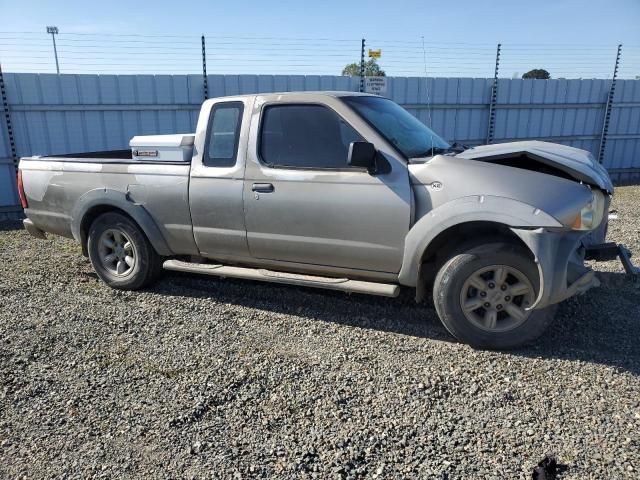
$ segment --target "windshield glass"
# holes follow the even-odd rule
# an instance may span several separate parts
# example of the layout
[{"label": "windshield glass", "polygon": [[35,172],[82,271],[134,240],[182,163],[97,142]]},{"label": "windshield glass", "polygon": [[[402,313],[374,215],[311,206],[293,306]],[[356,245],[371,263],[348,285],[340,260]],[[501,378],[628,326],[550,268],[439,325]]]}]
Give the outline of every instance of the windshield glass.
[{"label": "windshield glass", "polygon": [[352,97],[342,97],[342,100],[350,106],[358,113],[382,135],[408,158],[423,157],[439,153],[450,148],[450,145],[416,118],[399,105],[389,99],[373,96],[354,96]]}]

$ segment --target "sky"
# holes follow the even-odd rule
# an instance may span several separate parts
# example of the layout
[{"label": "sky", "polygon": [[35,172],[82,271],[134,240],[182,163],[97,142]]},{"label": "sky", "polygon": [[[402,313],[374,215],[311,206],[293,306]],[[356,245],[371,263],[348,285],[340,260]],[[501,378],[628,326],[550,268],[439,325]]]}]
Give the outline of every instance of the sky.
[{"label": "sky", "polygon": [[197,73],[201,67],[200,34],[206,35],[207,67],[210,73],[308,73],[339,74],[344,64],[359,61],[361,38],[366,38],[366,48],[383,50],[379,63],[388,75],[493,77],[497,43],[502,43],[500,77],[510,77],[521,74],[531,68],[547,68],[554,77],[606,78],[612,74],[618,43],[623,44],[620,75],[631,79],[640,74],[640,0],[540,0],[534,1],[476,0],[437,1],[427,0],[366,1],[326,0],[320,2],[290,1],[210,1],[192,0],[185,2],[158,0],[141,2],[113,0],[107,2],[63,1],[0,0],[0,60],[5,71],[55,71],[51,42],[45,31],[46,25],[56,25],[60,30],[57,40],[61,72],[122,73]]}]

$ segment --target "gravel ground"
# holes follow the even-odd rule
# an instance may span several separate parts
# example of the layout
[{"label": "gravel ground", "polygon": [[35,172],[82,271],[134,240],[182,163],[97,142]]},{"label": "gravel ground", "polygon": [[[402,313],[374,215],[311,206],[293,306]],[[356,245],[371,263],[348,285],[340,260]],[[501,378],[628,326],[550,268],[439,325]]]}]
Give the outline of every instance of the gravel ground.
[{"label": "gravel ground", "polygon": [[[561,478],[584,479],[640,478],[640,291],[615,262],[598,264],[604,286],[562,304],[556,322],[535,346],[509,353],[477,351],[454,342],[439,323],[431,306],[414,304],[409,292],[393,300],[274,285],[169,274],[153,289],[137,293],[113,291],[99,282],[77,245],[66,239],[35,240],[13,223],[4,223],[0,232],[0,476],[7,478],[75,477],[240,478],[258,477],[375,478],[531,478],[532,467],[548,452],[554,452],[563,466]],[[620,188],[613,206],[621,218],[612,224],[610,237],[640,253],[640,187]]]}]

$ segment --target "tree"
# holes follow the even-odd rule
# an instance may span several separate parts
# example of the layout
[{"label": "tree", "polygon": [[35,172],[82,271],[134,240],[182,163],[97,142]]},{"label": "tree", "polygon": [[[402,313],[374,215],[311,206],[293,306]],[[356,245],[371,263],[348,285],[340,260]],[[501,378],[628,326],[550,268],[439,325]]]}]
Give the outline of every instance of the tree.
[{"label": "tree", "polygon": [[[364,67],[364,72],[365,76],[385,76],[385,73],[380,67],[377,63],[375,57],[365,62]],[[353,63],[348,65],[343,69],[342,74],[344,76],[360,76],[360,63]]]},{"label": "tree", "polygon": [[548,71],[544,69],[534,69],[522,75],[523,80],[524,79],[542,79],[546,80],[551,78],[551,77]]}]

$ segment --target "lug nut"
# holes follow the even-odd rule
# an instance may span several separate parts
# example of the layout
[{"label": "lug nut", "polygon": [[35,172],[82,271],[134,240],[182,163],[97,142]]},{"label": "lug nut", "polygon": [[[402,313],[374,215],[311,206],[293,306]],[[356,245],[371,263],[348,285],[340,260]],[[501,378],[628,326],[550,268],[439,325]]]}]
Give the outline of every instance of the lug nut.
[{"label": "lug nut", "polygon": [[503,284],[504,285],[500,285],[502,286],[500,287],[502,291],[508,290],[507,289],[507,285]]},{"label": "lug nut", "polygon": [[489,282],[491,283],[488,283],[488,287],[491,289],[495,288],[495,284],[493,282]]},{"label": "lug nut", "polygon": [[483,291],[480,292],[480,297],[484,298],[485,297],[487,296],[487,293]]},{"label": "lug nut", "polygon": [[500,304],[499,303],[496,307],[496,308],[498,311],[502,310],[503,306]]},{"label": "lug nut", "polygon": [[504,299],[507,303],[508,302],[511,300],[511,297],[509,296],[505,296]]},{"label": "lug nut", "polygon": [[490,307],[490,303],[489,302],[485,302],[484,305],[485,308],[489,308]]}]

